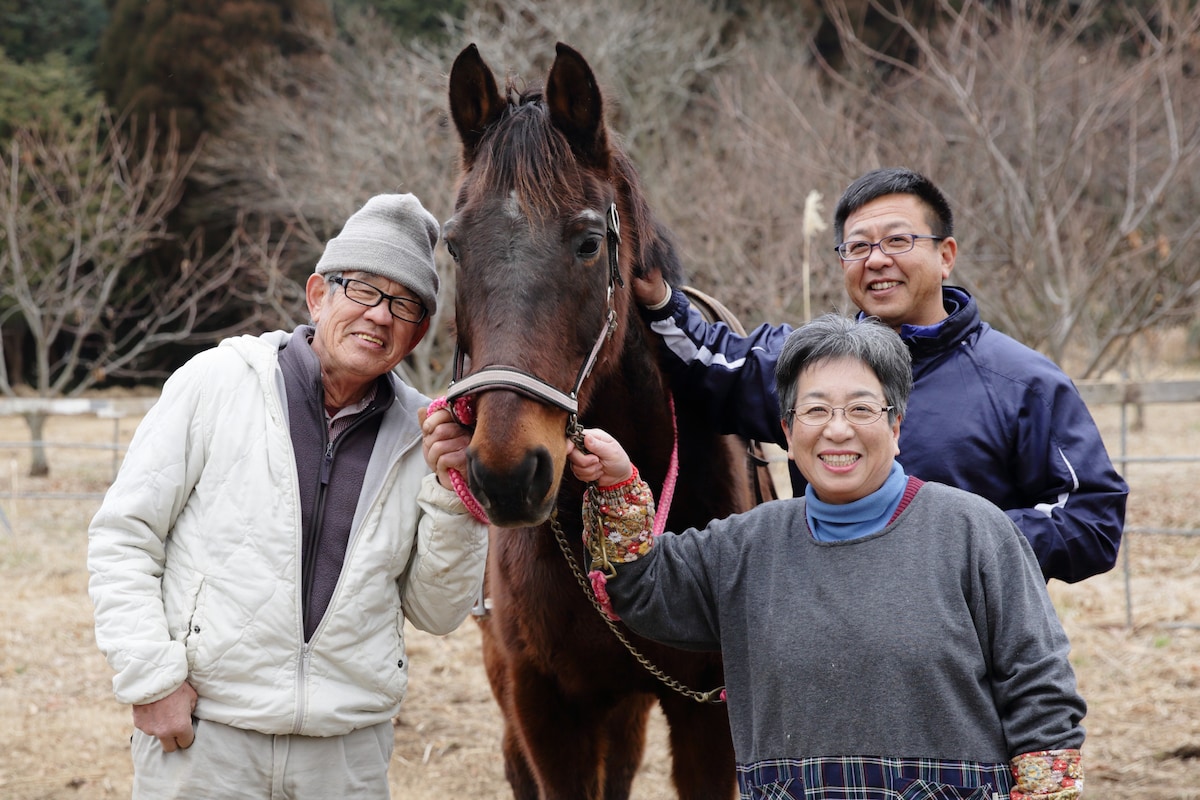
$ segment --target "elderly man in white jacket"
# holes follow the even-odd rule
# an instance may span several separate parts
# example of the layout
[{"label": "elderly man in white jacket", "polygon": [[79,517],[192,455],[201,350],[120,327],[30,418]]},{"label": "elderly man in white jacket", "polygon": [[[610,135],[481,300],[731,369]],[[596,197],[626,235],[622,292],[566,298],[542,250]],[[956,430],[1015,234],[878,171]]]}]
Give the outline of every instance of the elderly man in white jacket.
[{"label": "elderly man in white jacket", "polygon": [[90,526],[88,561],[98,643],[114,670],[115,698],[133,706],[134,798],[387,798],[392,722],[407,689],[404,620],[429,633],[446,634],[462,623],[481,587],[487,534],[450,487],[449,469],[463,469],[469,436],[443,409],[427,415],[429,401],[391,372],[427,332],[439,289],[432,253],[440,232],[437,222],[412,194],[373,197],[328,245],[305,289],[313,325],[228,340],[195,357],[173,375],[135,435],[122,468]]}]

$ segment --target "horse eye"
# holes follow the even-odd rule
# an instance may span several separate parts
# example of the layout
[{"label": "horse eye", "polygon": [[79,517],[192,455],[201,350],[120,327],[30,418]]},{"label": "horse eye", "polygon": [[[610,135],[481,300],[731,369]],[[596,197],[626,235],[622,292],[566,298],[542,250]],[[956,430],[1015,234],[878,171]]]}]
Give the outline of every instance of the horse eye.
[{"label": "horse eye", "polygon": [[601,241],[601,237],[597,236],[589,236],[581,243],[577,251],[577,255],[582,258],[587,259],[593,258],[599,253]]},{"label": "horse eye", "polygon": [[455,262],[459,262],[459,255],[457,250],[451,241],[447,240],[445,242],[447,251],[451,257]]}]

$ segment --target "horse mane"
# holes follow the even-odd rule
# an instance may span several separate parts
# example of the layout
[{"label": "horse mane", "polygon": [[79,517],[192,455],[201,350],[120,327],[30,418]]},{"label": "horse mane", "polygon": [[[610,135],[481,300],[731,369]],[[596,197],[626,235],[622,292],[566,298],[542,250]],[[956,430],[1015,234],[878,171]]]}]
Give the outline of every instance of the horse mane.
[{"label": "horse mane", "polygon": [[534,87],[521,91],[516,87],[513,78],[509,78],[506,88],[507,105],[487,130],[485,136],[493,144],[479,148],[473,171],[476,181],[491,192],[505,194],[514,193],[524,212],[535,219],[543,220],[564,208],[578,207],[585,204],[583,169],[566,139],[552,124],[542,87]]},{"label": "horse mane", "polygon": [[687,283],[673,234],[656,216],[651,209],[641,188],[639,176],[631,161],[621,148],[610,146],[610,150],[615,174],[624,186],[623,192],[629,206],[626,213],[632,215],[637,225],[632,227],[638,239],[632,243],[635,255],[633,273],[637,277],[644,276],[650,266],[657,267],[671,287],[679,287]]},{"label": "horse mane", "polygon": [[[537,219],[544,219],[563,208],[586,206],[587,183],[585,165],[577,158],[567,139],[552,123],[542,87],[538,85],[521,89],[511,76],[506,83],[506,107],[487,131],[487,137],[494,138],[493,146],[481,148],[473,171],[480,185],[515,194],[524,212]],[[621,214],[634,218],[622,226],[623,246],[632,248],[634,276],[644,275],[648,265],[657,266],[671,286],[681,286],[686,280],[673,235],[655,216],[646,200],[636,168],[623,149],[613,144],[610,132],[607,148],[613,186],[626,202]]]}]

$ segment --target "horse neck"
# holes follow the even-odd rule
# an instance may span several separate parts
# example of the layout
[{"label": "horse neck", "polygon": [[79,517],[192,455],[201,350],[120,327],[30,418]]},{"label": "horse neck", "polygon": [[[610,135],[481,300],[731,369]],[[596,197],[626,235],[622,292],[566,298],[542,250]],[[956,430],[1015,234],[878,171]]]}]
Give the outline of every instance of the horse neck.
[{"label": "horse neck", "polygon": [[583,420],[583,425],[601,427],[613,434],[622,444],[639,469],[648,479],[653,476],[659,479],[665,474],[674,444],[674,423],[669,381],[659,365],[652,338],[633,306],[619,328],[624,330],[619,353],[612,356],[614,363],[597,385]]}]

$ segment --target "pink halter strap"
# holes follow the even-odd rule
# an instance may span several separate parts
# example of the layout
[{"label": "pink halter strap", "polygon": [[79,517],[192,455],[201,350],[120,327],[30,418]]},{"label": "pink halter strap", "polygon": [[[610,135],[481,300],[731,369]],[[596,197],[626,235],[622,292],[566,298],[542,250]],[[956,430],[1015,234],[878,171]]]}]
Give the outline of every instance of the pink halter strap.
[{"label": "pink halter strap", "polygon": [[668,395],[671,414],[673,441],[673,445],[667,472],[657,506],[652,533],[656,536],[661,535],[664,531],[678,475],[678,434],[673,395]]},{"label": "pink halter strap", "polygon": [[[657,506],[652,531],[654,535],[661,535],[664,531],[678,475],[678,433],[673,396],[669,395],[673,438],[673,445],[667,472]],[[475,519],[485,524],[489,523],[486,513],[470,491],[465,479],[458,470],[450,469],[449,474],[454,490]],[[460,396],[455,399],[453,411],[456,419],[469,425],[473,420],[473,415],[468,396]],[[431,413],[450,406],[449,400],[444,396],[433,400],[427,410]]]},{"label": "pink halter strap", "polygon": [[[451,468],[448,472],[451,482],[456,493],[475,519],[484,524],[489,524],[489,519],[482,507],[470,491],[465,479],[458,470]],[[453,414],[456,419],[468,422],[473,420],[473,412],[470,408],[468,398],[464,396],[456,399]],[[432,401],[428,409],[428,414],[444,408],[450,408],[447,399],[444,395]]]}]

